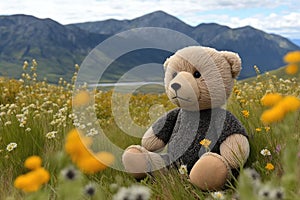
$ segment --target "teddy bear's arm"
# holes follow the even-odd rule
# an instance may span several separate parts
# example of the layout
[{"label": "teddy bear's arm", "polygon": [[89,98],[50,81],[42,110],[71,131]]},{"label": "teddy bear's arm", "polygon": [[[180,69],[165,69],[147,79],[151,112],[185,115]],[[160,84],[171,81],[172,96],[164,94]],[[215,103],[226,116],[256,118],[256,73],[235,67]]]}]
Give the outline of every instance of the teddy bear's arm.
[{"label": "teddy bear's arm", "polygon": [[154,134],[153,129],[151,126],[146,132],[143,137],[142,139],[142,143],[141,143],[143,147],[147,149],[149,151],[155,151],[163,149],[163,146],[164,148],[166,144]]},{"label": "teddy bear's arm", "polygon": [[244,165],[249,156],[250,148],[248,140],[244,135],[240,134],[234,134],[226,138],[226,139],[220,146],[220,152],[221,156],[223,156],[231,168],[238,168]]},{"label": "teddy bear's arm", "polygon": [[163,116],[161,117],[147,130],[142,139],[142,146],[148,150],[149,151],[153,151],[162,150],[162,149],[168,142],[172,134],[174,127],[176,123],[178,114],[180,109],[176,108],[168,112]]},{"label": "teddy bear's arm", "polygon": [[248,141],[248,137],[245,129],[238,119],[231,113],[228,111],[226,111],[226,120],[224,126],[224,130],[223,134],[224,138],[221,136],[220,152],[221,156],[223,156],[228,163],[231,168],[238,168],[244,165],[246,161],[248,158],[250,150],[250,146]]}]

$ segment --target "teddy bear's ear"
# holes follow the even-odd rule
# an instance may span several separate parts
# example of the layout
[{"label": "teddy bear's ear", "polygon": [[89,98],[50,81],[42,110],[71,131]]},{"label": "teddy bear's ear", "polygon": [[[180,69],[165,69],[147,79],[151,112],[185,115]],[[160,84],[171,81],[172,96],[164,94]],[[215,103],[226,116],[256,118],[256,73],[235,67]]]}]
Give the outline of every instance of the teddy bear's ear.
[{"label": "teddy bear's ear", "polygon": [[241,60],[238,54],[236,53],[231,52],[227,51],[221,51],[221,53],[231,66],[231,69],[232,77],[235,78],[238,76],[241,70]]},{"label": "teddy bear's ear", "polygon": [[164,67],[164,69],[165,71],[169,63],[169,59],[171,58],[167,58],[163,65]]}]

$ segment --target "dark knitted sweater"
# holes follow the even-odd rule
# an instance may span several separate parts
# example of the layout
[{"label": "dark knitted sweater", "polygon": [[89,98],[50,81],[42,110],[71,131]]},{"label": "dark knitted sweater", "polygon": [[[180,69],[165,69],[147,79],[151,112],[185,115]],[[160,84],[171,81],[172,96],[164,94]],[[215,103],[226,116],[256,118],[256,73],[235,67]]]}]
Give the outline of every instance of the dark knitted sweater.
[{"label": "dark knitted sweater", "polygon": [[156,121],[152,126],[154,133],[159,139],[163,140],[165,144],[168,144],[167,153],[161,155],[167,164],[178,163],[187,165],[187,168],[189,172],[196,162],[207,150],[199,142],[205,138],[208,139],[212,142],[209,146],[210,151],[220,154],[220,144],[229,136],[236,133],[244,135],[247,137],[246,131],[239,121],[235,117],[235,116],[228,111],[220,108],[197,111],[188,111],[178,108],[177,108],[170,111]]}]

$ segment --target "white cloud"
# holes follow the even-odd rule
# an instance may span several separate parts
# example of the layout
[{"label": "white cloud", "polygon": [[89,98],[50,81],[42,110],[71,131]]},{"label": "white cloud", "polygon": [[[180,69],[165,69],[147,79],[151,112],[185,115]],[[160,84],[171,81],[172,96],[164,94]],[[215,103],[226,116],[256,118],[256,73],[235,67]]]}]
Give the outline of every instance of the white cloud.
[{"label": "white cloud", "polygon": [[[185,22],[192,25],[196,25],[203,22],[215,22],[234,27],[250,25],[268,32],[274,32],[283,35],[287,37],[300,38],[300,29],[299,14],[300,6],[297,0],[238,0],[212,0],[208,1],[188,0],[125,0],[121,1],[117,0],[50,0],[46,1],[36,0],[11,0],[7,1],[1,1],[0,6],[0,14],[13,14],[20,13],[33,15],[42,18],[51,18],[59,22],[64,24],[89,21],[97,21],[111,18],[120,19],[132,19],[157,10],[162,10],[181,19]],[[243,17],[243,9],[250,9],[257,8],[274,9],[274,14],[264,13],[255,13],[251,16]],[[241,16],[233,16],[229,11],[241,12]],[[220,10],[225,12],[220,15],[212,14]],[[278,7],[282,7],[284,10],[277,10]]]},{"label": "white cloud", "polygon": [[207,16],[206,20],[209,21],[209,19],[216,19],[214,20],[221,24],[225,24],[233,28],[235,28],[249,25],[254,27],[265,31],[269,33],[274,33],[285,36],[291,38],[300,38],[300,13],[297,13],[293,12],[291,13],[281,14],[281,15],[274,13],[267,15],[260,14],[245,18],[242,19],[237,17],[221,16],[216,15],[212,16]]}]

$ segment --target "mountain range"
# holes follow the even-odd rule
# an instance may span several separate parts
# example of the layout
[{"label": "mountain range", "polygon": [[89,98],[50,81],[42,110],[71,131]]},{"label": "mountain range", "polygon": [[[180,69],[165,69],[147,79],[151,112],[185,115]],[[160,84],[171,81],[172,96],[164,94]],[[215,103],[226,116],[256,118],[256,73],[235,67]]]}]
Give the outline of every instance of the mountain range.
[{"label": "mountain range", "polygon": [[[119,20],[111,19],[103,21],[80,23],[63,25],[51,19],[40,19],[33,16],[25,15],[21,15],[0,16],[0,76],[6,76],[19,78],[22,72],[22,63],[27,60],[37,59],[39,64],[38,69],[38,74],[40,78],[47,77],[48,81],[55,83],[60,76],[69,81],[74,71],[74,64],[80,64],[92,49],[107,38],[117,33],[134,28],[143,27],[163,27],[181,32],[196,40],[201,45],[215,48],[219,50],[228,50],[236,52],[241,56],[243,63],[243,69],[240,75],[241,79],[253,76],[255,73],[252,66],[257,65],[261,71],[267,71],[275,69],[284,65],[282,58],[288,51],[300,50],[300,47],[289,40],[281,36],[267,33],[249,26],[232,29],[232,28],[214,23],[202,23],[194,27],[187,24],[177,18],[162,11],[158,11],[130,20]],[[152,49],[145,49],[122,56],[115,62],[110,67],[106,72],[103,81],[108,82],[115,81],[125,72],[137,65],[149,63],[161,63],[173,53]]]}]

